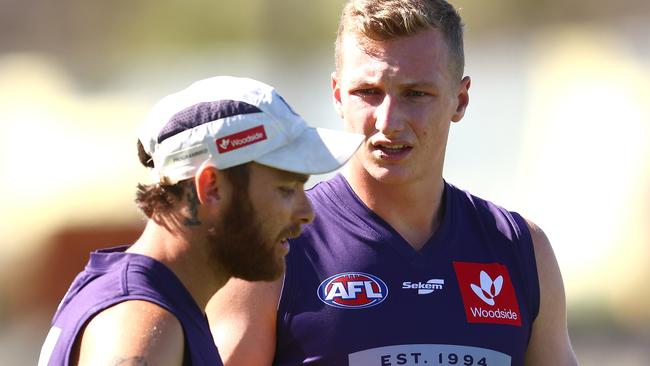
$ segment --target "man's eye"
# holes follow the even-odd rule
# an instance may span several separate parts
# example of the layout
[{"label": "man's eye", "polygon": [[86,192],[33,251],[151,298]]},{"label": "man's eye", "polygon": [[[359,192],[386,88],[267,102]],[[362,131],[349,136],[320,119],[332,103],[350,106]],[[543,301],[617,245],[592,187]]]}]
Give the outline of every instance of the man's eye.
[{"label": "man's eye", "polygon": [[295,188],[287,187],[280,187],[279,190],[282,195],[287,196],[293,195],[296,191],[296,189]]},{"label": "man's eye", "polygon": [[379,90],[375,88],[364,88],[362,89],[358,89],[353,92],[353,94],[364,95],[377,95],[379,94]]},{"label": "man's eye", "polygon": [[410,90],[412,91],[408,91],[407,94],[409,96],[416,97],[420,97],[427,96],[428,94],[428,93],[420,91],[414,90]]}]

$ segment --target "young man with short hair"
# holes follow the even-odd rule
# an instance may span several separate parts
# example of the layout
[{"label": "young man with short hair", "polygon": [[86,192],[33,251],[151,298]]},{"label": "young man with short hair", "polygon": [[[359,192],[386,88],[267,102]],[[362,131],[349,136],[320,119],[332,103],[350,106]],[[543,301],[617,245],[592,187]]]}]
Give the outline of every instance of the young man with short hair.
[{"label": "young man with short hair", "polygon": [[536,365],[577,365],[567,332],[565,298],[561,275],[548,239],[536,225],[517,214],[454,187],[443,179],[443,168],[450,123],[462,120],[469,101],[470,78],[463,75],[464,60],[461,18],[445,0],[349,0],[343,11],[336,43],[336,70],[332,75],[333,103],[347,130],[365,134],[366,140],[341,174],[307,192],[317,216],[298,239],[292,240],[285,278],[270,284],[232,281],[211,301],[207,311],[226,365],[470,365],[487,366]]}]

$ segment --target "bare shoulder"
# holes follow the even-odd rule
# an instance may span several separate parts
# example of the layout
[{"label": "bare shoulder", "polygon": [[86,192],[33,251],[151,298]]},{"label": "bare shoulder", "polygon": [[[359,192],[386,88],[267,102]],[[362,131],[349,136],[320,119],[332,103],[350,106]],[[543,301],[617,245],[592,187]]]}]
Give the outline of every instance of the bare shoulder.
[{"label": "bare shoulder", "polygon": [[540,288],[540,313],[547,309],[546,305],[553,305],[563,317],[566,313],[566,300],[563,280],[559,266],[552,246],[547,236],[540,227],[530,220],[526,219],[530,231],[534,249]]},{"label": "bare shoulder", "polygon": [[529,229],[533,243],[534,248],[536,257],[538,264],[544,264],[548,262],[555,263],[557,267],[557,262],[551,245],[549,240],[545,233],[539,226],[529,219],[525,219]]},{"label": "bare shoulder", "polygon": [[183,360],[184,342],[183,330],[179,321],[172,313],[151,302],[136,300],[130,300],[115,305],[99,313],[88,322],[78,337],[72,357],[78,360],[78,365],[181,365]]},{"label": "bare shoulder", "polygon": [[526,355],[526,365],[545,365],[572,366],[578,364],[570,342],[567,326],[566,309],[566,299],[563,281],[559,266],[549,239],[541,228],[533,222],[526,219],[531,235],[535,254],[540,290],[540,307],[538,315],[534,322],[531,337]]},{"label": "bare shoulder", "polygon": [[208,304],[206,310],[212,333],[221,357],[225,366],[248,365],[266,365],[271,364],[275,350],[275,327],[277,315],[277,308],[282,289],[283,278],[272,282],[252,282],[231,278],[226,285],[215,294]]}]

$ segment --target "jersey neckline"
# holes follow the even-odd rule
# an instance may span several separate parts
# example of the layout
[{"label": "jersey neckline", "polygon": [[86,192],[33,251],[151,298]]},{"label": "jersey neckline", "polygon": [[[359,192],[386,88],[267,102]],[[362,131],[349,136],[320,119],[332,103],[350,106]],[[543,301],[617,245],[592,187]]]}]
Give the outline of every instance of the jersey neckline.
[{"label": "jersey neckline", "polygon": [[453,208],[452,199],[454,188],[444,180],[443,198],[444,206],[443,215],[439,226],[419,251],[412,247],[410,243],[396,230],[388,223],[365,204],[354,191],[342,174],[337,173],[332,179],[321,183],[326,185],[331,198],[354,215],[366,225],[368,229],[373,231],[378,240],[391,246],[401,255],[411,261],[416,265],[420,262],[425,265],[429,265],[428,261],[424,263],[429,256],[434,254],[449,242],[448,238],[452,235],[453,223]]}]

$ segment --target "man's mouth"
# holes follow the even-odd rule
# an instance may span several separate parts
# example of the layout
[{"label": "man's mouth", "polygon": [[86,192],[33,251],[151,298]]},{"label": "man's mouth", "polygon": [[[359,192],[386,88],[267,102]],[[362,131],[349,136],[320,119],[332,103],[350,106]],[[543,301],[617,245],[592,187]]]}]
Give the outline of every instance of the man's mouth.
[{"label": "man's mouth", "polygon": [[400,158],[407,154],[412,148],[412,147],[406,144],[377,143],[372,146],[377,150],[381,152],[381,158],[386,159],[393,159]]},{"label": "man's mouth", "polygon": [[285,240],[281,240],[280,245],[282,247],[286,249],[289,249],[289,244],[287,239],[283,239]]},{"label": "man's mouth", "polygon": [[291,239],[296,238],[300,235],[301,231],[301,227],[299,226],[293,226],[282,232],[280,236],[280,240],[279,241],[281,246],[288,248],[289,246],[288,240]]}]

